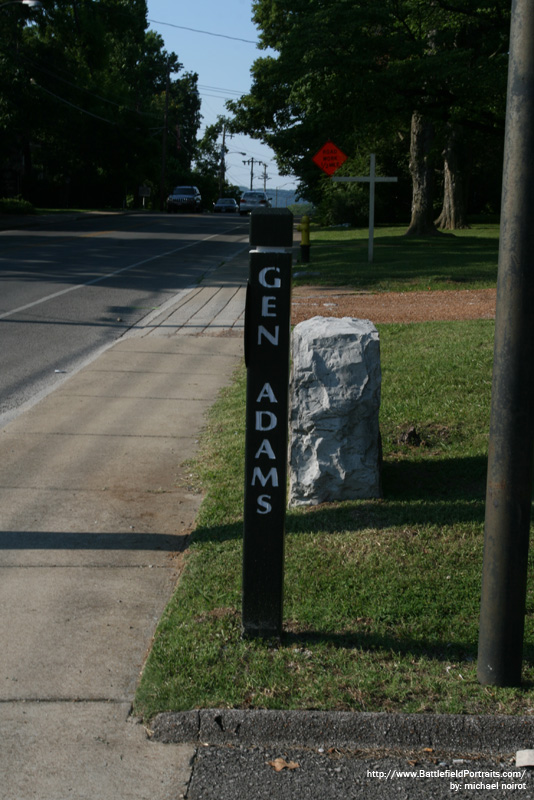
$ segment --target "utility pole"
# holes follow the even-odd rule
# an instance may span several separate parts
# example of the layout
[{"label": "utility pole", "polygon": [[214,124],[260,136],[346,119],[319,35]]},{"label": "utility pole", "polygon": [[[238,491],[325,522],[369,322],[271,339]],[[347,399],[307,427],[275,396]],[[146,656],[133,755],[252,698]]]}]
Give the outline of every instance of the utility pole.
[{"label": "utility pole", "polygon": [[168,119],[169,97],[170,75],[170,64],[167,64],[164,114],[164,121],[162,139],[162,161],[160,187],[160,210],[163,211],[165,207],[166,172],[167,139],[168,131]]},{"label": "utility pole", "polygon": [[250,190],[254,189],[253,188],[254,170],[254,163],[265,167],[266,169],[266,165],[262,162],[251,157],[248,161],[243,161],[243,164],[247,165],[251,164],[251,169]]},{"label": "utility pole", "polygon": [[254,158],[252,157],[247,161],[243,161],[244,166],[245,165],[251,165],[250,191],[251,190],[253,189],[253,177],[254,171],[253,173],[254,167]]},{"label": "utility pole", "polygon": [[520,685],[521,677],[532,488],[534,432],[534,274],[532,267],[534,244],[534,103],[534,6],[531,0],[513,0],[510,41],[498,280],[487,484],[483,567],[478,658],[478,678],[481,683],[500,686]]},{"label": "utility pole", "polygon": [[263,178],[264,190],[266,193],[266,186],[267,180],[269,176],[267,174],[267,166],[265,163],[261,162],[264,168]]},{"label": "utility pole", "polygon": [[222,143],[220,155],[219,187],[219,197],[223,197],[225,174],[225,149],[226,125],[227,124],[223,123],[222,134]]}]

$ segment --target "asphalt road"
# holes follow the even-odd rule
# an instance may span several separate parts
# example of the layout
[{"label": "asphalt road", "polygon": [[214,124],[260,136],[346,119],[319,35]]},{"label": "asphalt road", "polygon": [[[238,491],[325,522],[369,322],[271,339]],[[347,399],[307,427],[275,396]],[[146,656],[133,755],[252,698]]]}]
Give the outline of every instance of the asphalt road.
[{"label": "asphalt road", "polygon": [[534,777],[532,770],[516,767],[507,760],[482,758],[421,757],[421,754],[399,754],[351,752],[336,749],[323,750],[271,747],[206,747],[199,747],[193,764],[192,777],[186,794],[187,800],[446,800],[453,797],[465,800],[504,800],[511,798],[530,800],[534,797]]},{"label": "asphalt road", "polygon": [[140,213],[87,217],[41,224],[35,228],[0,232],[0,427],[8,423],[23,408],[41,397],[156,310],[160,309],[181,291],[196,285],[204,275],[243,249],[248,239],[248,220],[226,216]]}]

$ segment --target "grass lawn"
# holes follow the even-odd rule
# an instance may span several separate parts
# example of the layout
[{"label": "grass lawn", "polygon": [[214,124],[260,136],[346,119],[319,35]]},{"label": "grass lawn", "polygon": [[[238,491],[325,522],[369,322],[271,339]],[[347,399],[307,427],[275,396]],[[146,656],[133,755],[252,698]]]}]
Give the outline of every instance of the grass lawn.
[{"label": "grass lawn", "polygon": [[[371,501],[353,501],[288,512],[287,520],[284,634],[281,641],[253,641],[241,639],[240,601],[243,477],[245,372],[242,367],[211,411],[196,469],[206,495],[176,593],[163,616],[137,692],[134,710],[148,718],[158,711],[213,707],[235,707],[460,713],[531,713],[534,709],[534,593],[528,588],[523,688],[517,689],[481,687],[475,677],[482,553],[486,459],[494,321],[482,321],[379,325],[383,378],[381,420],[384,454],[384,499]],[[414,425],[421,441],[417,446],[404,443],[403,432]]]},{"label": "grass lawn", "polygon": [[[368,231],[364,229],[311,229],[311,263],[302,269],[314,272],[312,280],[314,284],[332,286],[353,286],[355,290],[382,291],[418,291],[432,289],[486,288],[495,286],[497,270],[499,227],[493,224],[478,224],[469,229],[442,234],[430,238],[404,237],[406,226],[377,227],[375,231],[373,264],[368,264]],[[296,283],[310,283],[310,277],[296,278]]]}]

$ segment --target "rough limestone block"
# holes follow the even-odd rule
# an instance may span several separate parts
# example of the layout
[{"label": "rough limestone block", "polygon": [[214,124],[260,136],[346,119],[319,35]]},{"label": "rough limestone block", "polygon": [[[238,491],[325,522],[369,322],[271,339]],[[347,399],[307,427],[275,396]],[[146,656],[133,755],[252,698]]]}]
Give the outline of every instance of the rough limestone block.
[{"label": "rough limestone block", "polygon": [[381,496],[381,455],[379,423],[381,376],[378,332],[370,321],[350,318],[333,318],[315,317],[297,325],[293,331],[292,354],[293,361],[291,411],[291,440],[289,505],[294,506],[361,498],[376,498]]}]

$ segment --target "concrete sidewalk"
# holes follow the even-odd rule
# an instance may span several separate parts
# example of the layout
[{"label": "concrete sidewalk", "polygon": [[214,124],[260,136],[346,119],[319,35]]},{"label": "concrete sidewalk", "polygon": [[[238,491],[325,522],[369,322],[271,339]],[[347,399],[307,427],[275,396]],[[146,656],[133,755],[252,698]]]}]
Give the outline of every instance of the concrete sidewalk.
[{"label": "concrete sidewalk", "polygon": [[148,741],[144,728],[129,716],[135,687],[158,620],[174,588],[180,568],[180,555],[201,501],[190,485],[186,463],[195,453],[206,412],[242,357],[242,331],[248,257],[245,250],[241,256],[210,274],[199,287],[182,292],[159,314],[146,319],[124,338],[0,431],[0,642],[0,795],[10,800],[81,798],[167,800],[182,795],[190,778],[190,763],[195,751],[191,745],[169,746]]}]

